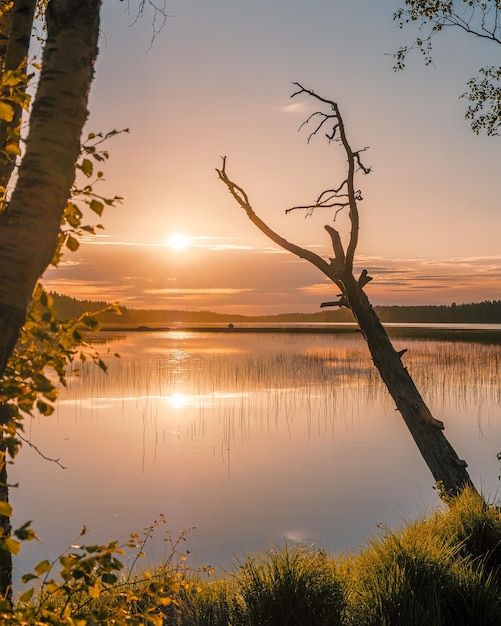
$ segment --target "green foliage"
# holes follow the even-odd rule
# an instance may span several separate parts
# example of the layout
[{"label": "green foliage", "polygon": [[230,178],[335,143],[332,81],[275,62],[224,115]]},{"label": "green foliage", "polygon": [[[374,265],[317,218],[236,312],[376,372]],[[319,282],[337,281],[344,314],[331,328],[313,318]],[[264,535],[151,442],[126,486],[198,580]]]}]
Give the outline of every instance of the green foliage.
[{"label": "green foliage", "polygon": [[[30,102],[30,97],[26,90],[29,78],[26,72],[27,59],[25,59],[16,70],[7,70],[2,73],[0,80],[0,123],[3,132],[2,143],[0,147],[0,163],[4,164],[13,163],[21,153],[20,145],[21,133],[21,117],[17,112],[21,110],[28,110]],[[2,181],[0,188],[0,212],[4,209],[7,191],[6,181]]]},{"label": "green foliage", "polygon": [[479,69],[479,76],[473,78],[468,81],[469,92],[465,93],[462,97],[467,99],[471,104],[468,109],[466,114],[466,118],[471,121],[472,130],[477,134],[484,130],[488,136],[499,135],[499,129],[501,121],[501,67],[488,67]]},{"label": "green foliage", "polygon": [[[19,595],[14,610],[6,603],[0,605],[0,617],[5,625],[45,624],[82,626],[98,624],[131,625],[149,624],[161,626],[178,603],[181,591],[188,592],[195,585],[186,578],[190,569],[186,563],[186,554],[178,549],[186,539],[186,531],[182,531],[177,537],[172,537],[170,531],[165,531],[164,540],[169,547],[168,556],[160,566],[153,571],[145,571],[135,575],[134,568],[145,552],[145,546],[152,538],[155,531],[166,523],[163,515],[151,525],[144,529],[143,535],[132,534],[124,545],[114,541],[101,545],[80,545],[80,541],[88,531],[84,528],[80,534],[79,542],[74,544],[54,561],[44,560],[34,567],[33,572],[22,577],[22,583],[28,587]],[[129,557],[132,561],[132,567],[125,573],[121,557]]]},{"label": "green foliage", "polygon": [[103,230],[103,225],[99,223],[94,225],[83,223],[85,210],[90,210],[92,214],[102,217],[105,207],[116,207],[122,200],[120,196],[105,197],[96,192],[96,184],[104,181],[104,174],[100,169],[96,170],[95,164],[101,165],[109,159],[109,151],[102,149],[102,144],[117,135],[129,130],[119,131],[115,130],[105,134],[101,133],[90,133],[82,147],[79,161],[76,165],[76,170],[81,173],[84,183],[78,185],[78,180],[74,183],[71,193],[71,198],[64,212],[59,233],[57,249],[51,264],[57,267],[65,248],[72,252],[78,250],[81,237],[95,235],[97,230]]},{"label": "green foliage", "polygon": [[[394,70],[401,70],[405,68],[408,55],[415,51],[420,52],[427,66],[433,62],[432,47],[434,37],[444,29],[455,28],[481,39],[486,39],[496,44],[501,44],[501,0],[460,0],[455,2],[451,0],[405,0],[405,8],[401,8],[394,13],[393,19],[401,29],[413,25],[417,28],[417,36],[412,44],[400,47],[394,55],[395,63]],[[465,115],[475,133],[485,132],[489,136],[498,135],[501,124],[501,88],[499,84],[501,73],[501,67],[484,67],[479,70],[479,74],[468,81],[469,91],[461,95],[471,103]]]},{"label": "green foliage", "polygon": [[[95,332],[100,328],[99,315],[108,311],[119,312],[117,305],[111,305],[100,311],[83,314],[79,317],[66,320],[58,320],[52,298],[39,283],[35,290],[30,308],[13,355],[7,366],[0,390],[0,403],[9,409],[3,424],[4,428],[4,435],[14,436],[17,429],[22,430],[21,418],[23,413],[31,415],[36,407],[41,414],[50,414],[54,411],[53,404],[57,397],[56,381],[66,386],[67,366],[77,360],[83,361],[89,358],[105,371],[105,363],[85,338],[85,330]],[[10,427],[8,421],[12,420]]]}]

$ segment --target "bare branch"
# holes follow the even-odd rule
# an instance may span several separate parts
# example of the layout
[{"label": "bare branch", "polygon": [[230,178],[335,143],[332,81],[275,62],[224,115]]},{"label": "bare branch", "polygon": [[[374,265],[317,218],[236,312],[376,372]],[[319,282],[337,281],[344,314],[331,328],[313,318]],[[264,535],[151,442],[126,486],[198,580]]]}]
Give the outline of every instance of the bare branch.
[{"label": "bare branch", "polygon": [[336,210],[334,214],[333,221],[335,221],[337,214],[349,205],[349,197],[347,193],[340,193],[341,190],[347,186],[349,180],[345,179],[338,188],[325,190],[319,195],[314,203],[305,205],[299,205],[286,209],[285,213],[287,214],[295,210],[306,210],[307,212],[306,217],[311,216],[316,208],[335,208]]},{"label": "bare branch", "polygon": [[371,276],[369,276],[367,271],[368,270],[364,269],[361,274],[357,282],[358,282],[359,286],[362,288],[371,281],[373,280]]},{"label": "bare branch", "polygon": [[257,216],[252,207],[245,191],[238,185],[229,179],[226,172],[226,157],[222,157],[222,168],[216,170],[220,179],[226,186],[235,200],[244,210],[251,221],[257,228],[278,245],[301,258],[307,260],[323,272],[323,273],[337,284],[339,277],[338,273],[322,258],[313,252],[288,241],[270,228],[263,220]]},{"label": "bare branch", "polygon": [[327,122],[332,123],[332,132],[325,134],[329,141],[335,140],[340,142],[345,150],[348,162],[348,171],[346,177],[337,189],[324,191],[318,196],[317,201],[308,205],[293,207],[286,212],[298,209],[307,210],[307,216],[312,214],[315,208],[336,208],[334,219],[339,211],[348,208],[351,225],[350,238],[346,251],[345,267],[346,271],[352,272],[355,252],[358,242],[359,216],[357,202],[362,200],[362,193],[354,188],[354,180],[356,171],[360,170],[365,174],[370,173],[371,169],[363,164],[360,154],[368,148],[353,151],[348,141],[343,120],[336,102],[322,97],[315,92],[304,87],[299,83],[295,82],[296,90],[291,97],[305,94],[326,105],[330,109],[329,113],[318,111],[309,116],[306,122],[302,124],[300,128],[316,117],[320,117],[320,121],[308,137],[308,141],[322,129]]},{"label": "bare branch", "polygon": [[151,39],[149,48],[150,50],[156,38],[166,24],[168,18],[172,16],[167,13],[167,0],[140,0],[137,9],[132,10],[131,1],[127,0],[127,12],[130,14],[135,13],[135,17],[133,19],[132,25],[136,24],[139,20],[143,18],[147,8],[151,8],[153,12],[151,25],[152,29]]},{"label": "bare branch", "polygon": [[41,452],[39,448],[30,441],[21,435],[19,431],[16,432],[17,437],[27,444],[32,448],[44,459],[50,462],[54,463],[63,469],[67,469],[67,466],[62,465],[59,458],[57,459],[52,458],[48,457]]},{"label": "bare branch", "polygon": [[336,269],[342,271],[344,270],[346,261],[345,254],[340,237],[339,232],[327,224],[324,228],[330,235],[334,253],[336,258],[331,259],[331,265]]},{"label": "bare branch", "polygon": [[339,294],[339,300],[337,301],[324,302],[320,304],[320,308],[331,307],[338,307],[342,308],[343,307],[350,308],[349,304],[345,296],[341,294]]}]

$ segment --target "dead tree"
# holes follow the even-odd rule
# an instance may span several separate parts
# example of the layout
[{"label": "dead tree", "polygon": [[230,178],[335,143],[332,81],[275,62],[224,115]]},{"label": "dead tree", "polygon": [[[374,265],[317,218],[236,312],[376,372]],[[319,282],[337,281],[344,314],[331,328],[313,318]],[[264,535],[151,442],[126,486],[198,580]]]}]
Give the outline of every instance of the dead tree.
[{"label": "dead tree", "polygon": [[334,255],[328,261],[311,251],[288,241],[274,231],[255,214],[245,190],[228,178],[226,170],[226,156],[223,160],[222,168],[217,170],[219,177],[255,226],[278,245],[299,257],[310,262],[326,275],[339,289],[338,300],[320,305],[346,307],[351,311],[368,346],[372,359],[435,480],[446,495],[455,496],[466,486],[474,487],[466,469],[467,463],[460,459],[444,434],[444,424],[432,416],[402,360],[403,352],[395,350],[384,328],[372,307],[363,287],[372,280],[365,268],[357,279],[353,273],[354,259],[358,241],[359,225],[358,202],[363,198],[355,186],[355,176],[358,171],[368,175],[371,170],[362,163],[361,153],[366,149],[353,151],[348,141],[344,123],[336,102],[324,98],[294,82],[297,89],[293,96],[308,95],[329,112],[316,111],[302,125],[316,124],[308,139],[325,130],[328,140],[338,142],[343,148],[347,158],[347,173],[341,184],[320,194],[313,204],[293,207],[285,212],[303,209],[310,213],[317,209],[330,209],[337,213],[344,210],[348,212],[350,227],[348,242],[344,245],[339,231],[327,224],[325,228],[330,237]]}]

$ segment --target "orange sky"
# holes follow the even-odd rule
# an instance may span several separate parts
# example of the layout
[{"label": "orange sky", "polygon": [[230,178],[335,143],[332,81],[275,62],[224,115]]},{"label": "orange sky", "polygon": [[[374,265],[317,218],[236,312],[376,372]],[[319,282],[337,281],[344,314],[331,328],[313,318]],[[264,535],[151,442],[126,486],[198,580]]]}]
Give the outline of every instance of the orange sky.
[{"label": "orange sky", "polygon": [[[323,224],[332,222],[332,215],[284,215],[285,208],[312,200],[323,189],[338,185],[344,175],[342,154],[319,138],[307,144],[307,134],[296,130],[313,109],[306,99],[289,100],[294,80],[340,103],[353,148],[371,146],[364,158],[375,170],[358,181],[363,191],[358,269],[367,268],[374,279],[366,289],[373,303],[449,303],[501,298],[499,138],[476,137],[464,120],[465,101],[459,99],[467,81],[482,64],[494,64],[497,50],[484,43],[450,32],[435,44],[435,66],[427,69],[417,57],[405,72],[394,74],[390,53],[413,36],[394,27],[391,17],[399,1],[345,0],[276,0],[272,3],[261,0],[168,0],[170,18],[150,49],[151,15],[137,22],[117,2],[105,2],[100,50],[88,129],[95,131],[129,127],[131,132],[114,139],[108,146],[111,155],[102,192],[124,196],[124,205],[104,213],[105,234],[83,245],[77,253],[67,255],[60,269],[47,271],[44,282],[51,289],[79,298],[104,299],[135,307],[201,309],[247,313],[314,311],[336,291],[314,267],[278,250],[253,228],[214,173],[222,155],[228,155],[228,174],[246,189],[256,212],[290,240],[329,256]],[[177,252],[165,244],[175,231],[190,237],[190,247]]]}]

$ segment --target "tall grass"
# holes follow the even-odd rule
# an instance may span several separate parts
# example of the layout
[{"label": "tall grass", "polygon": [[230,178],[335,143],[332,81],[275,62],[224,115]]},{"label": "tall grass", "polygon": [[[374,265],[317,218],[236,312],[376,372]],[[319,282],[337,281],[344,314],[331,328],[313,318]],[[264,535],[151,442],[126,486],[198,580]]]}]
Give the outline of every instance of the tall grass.
[{"label": "tall grass", "polygon": [[201,585],[197,594],[193,588],[181,598],[177,621],[178,626],[314,626],[480,626],[498,626],[501,622],[501,583],[499,577],[499,544],[501,540],[501,513],[498,507],[486,504],[479,495],[467,489],[444,510],[437,511],[430,518],[411,523],[401,530],[372,539],[361,553],[336,560],[319,549],[286,546],[250,558],[237,566],[231,575]]},{"label": "tall grass", "polygon": [[286,545],[282,548],[251,557],[241,564],[231,578],[202,586],[200,594],[190,594],[186,597],[179,615],[179,624],[203,626],[222,624],[237,626],[273,626],[282,624],[289,626],[332,626],[341,625],[344,612],[344,597],[340,581],[334,561],[328,557],[324,551]]}]

